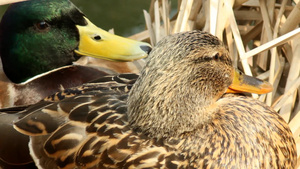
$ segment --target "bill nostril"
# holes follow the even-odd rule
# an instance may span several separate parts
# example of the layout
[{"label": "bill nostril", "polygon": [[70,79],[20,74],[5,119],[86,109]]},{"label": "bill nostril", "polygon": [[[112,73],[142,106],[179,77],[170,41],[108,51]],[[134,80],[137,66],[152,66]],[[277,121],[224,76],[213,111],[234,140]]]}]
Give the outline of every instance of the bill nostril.
[{"label": "bill nostril", "polygon": [[143,45],[139,47],[148,54],[151,52],[152,48],[149,46]]},{"label": "bill nostril", "polygon": [[101,38],[99,35],[95,35],[93,38],[95,40],[97,41],[102,39]]}]

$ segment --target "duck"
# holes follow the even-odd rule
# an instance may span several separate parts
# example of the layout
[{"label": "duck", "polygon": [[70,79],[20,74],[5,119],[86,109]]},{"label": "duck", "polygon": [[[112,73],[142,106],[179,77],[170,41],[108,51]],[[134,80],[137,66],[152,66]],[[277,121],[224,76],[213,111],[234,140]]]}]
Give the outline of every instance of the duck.
[{"label": "duck", "polygon": [[294,139],[287,123],[271,108],[258,100],[239,93],[248,92],[261,94],[272,91],[272,86],[267,82],[243,74],[234,68],[228,51],[224,44],[215,36],[199,30],[194,30],[169,35],[157,43],[146,59],[146,63],[139,75],[129,74],[109,75],[78,87],[67,89],[50,96],[20,112],[24,115],[14,122],[13,127],[19,132],[30,137],[29,147],[31,155],[37,168],[58,168],[62,169],[81,168],[172,168],[295,168],[297,153]]},{"label": "duck", "polygon": [[[110,74],[131,72],[138,73],[140,68],[138,63],[133,63],[132,61],[141,59],[147,56],[152,47],[147,43],[141,42],[111,34],[95,25],[69,0],[31,0],[12,4],[6,11],[2,18],[0,25],[0,54],[1,58],[0,89],[0,108],[33,104],[56,92],[66,88],[74,87],[93,80],[105,75]],[[78,61],[87,56],[97,57],[97,61],[92,64],[86,65],[82,65]]]}]

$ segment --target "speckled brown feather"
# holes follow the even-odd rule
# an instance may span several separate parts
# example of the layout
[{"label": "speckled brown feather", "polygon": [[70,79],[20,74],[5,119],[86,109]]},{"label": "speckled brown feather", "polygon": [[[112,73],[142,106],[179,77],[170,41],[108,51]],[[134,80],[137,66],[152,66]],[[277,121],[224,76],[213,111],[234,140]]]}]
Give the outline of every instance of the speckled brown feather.
[{"label": "speckled brown feather", "polygon": [[48,105],[35,109],[31,108],[29,114],[14,124],[18,131],[31,136],[31,151],[35,156],[35,163],[42,168],[164,168],[286,168],[294,168],[296,164],[296,149],[292,134],[287,124],[277,113],[260,101],[244,96],[223,93],[231,83],[233,69],[226,49],[216,37],[200,31],[191,31],[170,36],[161,41],[149,56],[146,67],[134,84],[136,76],[128,75],[122,75],[118,77],[110,77],[100,80],[96,83],[58,93],[51,97]]}]

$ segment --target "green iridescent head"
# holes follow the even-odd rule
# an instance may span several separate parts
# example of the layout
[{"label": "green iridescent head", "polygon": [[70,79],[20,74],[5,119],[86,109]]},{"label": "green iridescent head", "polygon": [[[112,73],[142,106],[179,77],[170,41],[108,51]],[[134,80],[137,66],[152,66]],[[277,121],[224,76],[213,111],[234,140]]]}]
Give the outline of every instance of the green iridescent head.
[{"label": "green iridescent head", "polygon": [[[119,50],[115,43],[120,43],[120,40],[108,40],[116,42],[107,46],[107,33],[93,25],[69,0],[31,0],[14,4],[10,6],[2,18],[0,26],[0,53],[5,74],[12,82],[19,83],[24,81],[34,76],[62,66],[68,65],[77,60],[80,55],[89,55],[96,57],[112,60],[117,60],[126,61],[138,59],[147,56],[148,51],[144,50],[148,44],[131,40],[124,42],[130,46],[125,46],[127,51],[124,49],[124,44],[121,45],[123,48]],[[107,51],[107,50],[119,51],[117,54]],[[104,46],[104,50],[100,48]],[[129,57],[124,59],[124,56]]]},{"label": "green iridescent head", "polygon": [[77,58],[73,51],[78,46],[79,40],[79,36],[78,31],[75,25],[86,25],[83,15],[73,4],[66,0],[30,0],[32,1],[18,3],[11,5],[1,20],[0,31],[0,52],[4,70],[9,79],[17,83],[21,82],[33,76],[56,68],[62,66],[70,64],[77,59]]}]

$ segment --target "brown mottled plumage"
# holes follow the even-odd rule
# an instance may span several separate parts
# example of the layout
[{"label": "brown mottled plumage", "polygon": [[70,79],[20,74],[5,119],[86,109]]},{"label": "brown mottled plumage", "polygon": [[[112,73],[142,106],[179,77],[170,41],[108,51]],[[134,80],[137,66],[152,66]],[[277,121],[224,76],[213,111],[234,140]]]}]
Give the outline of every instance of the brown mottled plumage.
[{"label": "brown mottled plumage", "polygon": [[[79,88],[66,90],[53,96],[24,112],[31,113],[15,123],[15,127],[18,131],[31,136],[31,150],[37,165],[44,168],[185,168],[293,168],[296,164],[296,150],[291,131],[283,119],[273,110],[261,102],[252,98],[236,94],[224,94],[233,81],[233,68],[228,52],[222,43],[215,37],[207,33],[199,31],[193,31],[169,36],[158,43],[149,56],[140,77],[135,81],[136,75],[126,74],[101,79],[96,83],[86,84]],[[50,100],[56,100],[53,104]]]}]

